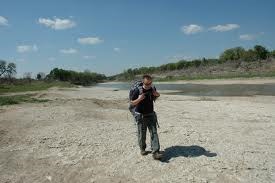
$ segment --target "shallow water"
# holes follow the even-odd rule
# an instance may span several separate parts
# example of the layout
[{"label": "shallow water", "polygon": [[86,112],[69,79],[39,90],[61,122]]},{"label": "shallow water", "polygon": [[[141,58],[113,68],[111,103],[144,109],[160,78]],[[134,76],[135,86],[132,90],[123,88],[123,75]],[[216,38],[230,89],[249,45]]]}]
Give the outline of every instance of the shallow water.
[{"label": "shallow water", "polygon": [[[177,90],[177,92],[170,92],[166,94],[170,94],[186,95],[199,96],[249,96],[258,95],[275,96],[275,84],[272,83],[268,84],[215,84],[217,85],[210,84],[212,85],[204,84],[193,84],[189,83],[185,84],[175,84],[159,83],[155,85],[158,90]],[[105,87],[112,88],[120,90],[129,90],[130,86],[130,83],[101,83],[96,86],[103,87]]]}]

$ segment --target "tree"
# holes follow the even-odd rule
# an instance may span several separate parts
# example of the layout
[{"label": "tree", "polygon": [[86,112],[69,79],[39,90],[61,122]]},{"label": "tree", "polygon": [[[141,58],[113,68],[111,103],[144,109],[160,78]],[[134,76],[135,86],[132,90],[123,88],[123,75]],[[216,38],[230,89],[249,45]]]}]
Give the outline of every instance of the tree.
[{"label": "tree", "polygon": [[16,74],[16,65],[14,63],[10,63],[7,65],[6,74],[8,77],[9,78],[10,78]]},{"label": "tree", "polygon": [[241,47],[234,47],[236,48],[231,48],[226,50],[221,54],[220,59],[222,62],[229,61],[233,61],[240,60],[243,56],[245,52],[245,49]]},{"label": "tree", "polygon": [[6,61],[0,60],[0,78],[6,71]]},{"label": "tree", "polygon": [[[66,70],[55,68],[45,77],[48,79],[52,79],[62,81],[67,81],[74,84],[81,85],[88,85],[96,83],[106,79],[106,76],[102,74],[95,73],[88,70],[86,70],[83,72],[78,72],[70,70]],[[124,73],[122,74],[128,75],[128,73],[130,73],[129,76],[130,78],[132,76],[131,72],[132,72],[131,68],[130,70],[124,71]]]},{"label": "tree", "polygon": [[256,54],[256,56],[258,60],[262,60],[267,59],[268,55],[269,55],[269,51],[264,47],[260,45],[255,45],[254,48],[254,50]]},{"label": "tree", "polygon": [[41,80],[41,78],[42,78],[40,74],[38,73],[36,77],[37,80]]},{"label": "tree", "polygon": [[176,69],[176,64],[174,63],[170,63],[166,65],[167,70],[172,71],[172,70],[176,70],[177,68]]},{"label": "tree", "polygon": [[186,68],[185,67],[185,65],[186,61],[184,60],[180,60],[177,64],[177,68],[180,69]]},{"label": "tree", "polygon": [[41,72],[39,72],[36,77],[37,80],[41,80],[45,79],[45,73]]},{"label": "tree", "polygon": [[1,60],[0,63],[0,78],[3,75],[7,77],[8,78],[12,78],[16,73],[16,67],[15,63],[11,63],[13,62],[7,64],[6,61]]},{"label": "tree", "polygon": [[250,49],[246,51],[243,56],[243,60],[248,62],[252,62],[257,60],[257,56],[256,52],[252,49]]},{"label": "tree", "polygon": [[85,68],[84,73],[90,73],[92,72],[88,69],[86,69]]},{"label": "tree", "polygon": [[192,61],[195,67],[199,67],[200,66],[202,62],[199,60],[195,60],[193,61]]}]

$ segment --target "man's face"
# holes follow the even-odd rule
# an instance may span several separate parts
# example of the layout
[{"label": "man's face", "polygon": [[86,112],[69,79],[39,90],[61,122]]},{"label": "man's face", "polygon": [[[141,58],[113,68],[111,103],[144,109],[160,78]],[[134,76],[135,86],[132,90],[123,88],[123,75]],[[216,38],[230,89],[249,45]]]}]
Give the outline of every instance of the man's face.
[{"label": "man's face", "polygon": [[151,88],[152,84],[152,80],[150,80],[146,78],[144,78],[143,81],[143,85],[144,89],[148,90],[149,89]]}]

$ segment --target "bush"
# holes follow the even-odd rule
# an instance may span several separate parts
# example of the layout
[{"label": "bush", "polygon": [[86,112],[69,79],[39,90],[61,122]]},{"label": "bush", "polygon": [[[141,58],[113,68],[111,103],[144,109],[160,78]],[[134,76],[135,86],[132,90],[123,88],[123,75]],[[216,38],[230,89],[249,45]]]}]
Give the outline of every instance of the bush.
[{"label": "bush", "polygon": [[240,60],[243,56],[245,52],[245,49],[241,47],[234,47],[236,48],[231,48],[226,50],[221,54],[220,59],[222,62],[229,61],[233,61]]},{"label": "bush", "polygon": [[51,80],[67,81],[73,84],[79,85],[83,85],[85,86],[97,83],[106,79],[106,77],[105,75],[92,72],[88,71],[83,72],[79,72],[68,70],[66,70],[55,68],[46,76],[46,79]]},{"label": "bush", "polygon": [[236,61],[241,60],[249,62],[260,60],[264,60],[267,59],[270,54],[270,52],[264,47],[260,45],[255,45],[253,49],[251,49],[245,50],[244,48],[240,47],[231,48],[226,50],[221,54],[220,58],[221,62],[230,61]]}]

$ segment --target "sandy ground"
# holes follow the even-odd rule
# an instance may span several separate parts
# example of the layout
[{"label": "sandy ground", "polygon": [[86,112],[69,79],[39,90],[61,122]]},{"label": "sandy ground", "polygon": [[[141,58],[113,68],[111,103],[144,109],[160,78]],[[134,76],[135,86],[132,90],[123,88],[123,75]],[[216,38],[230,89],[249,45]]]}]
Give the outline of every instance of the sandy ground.
[{"label": "sandy ground", "polygon": [[[159,120],[160,127],[158,131],[161,145],[164,155],[163,162],[153,160],[151,154],[141,157],[137,144],[136,129],[132,117],[127,109],[127,91],[115,91],[109,88],[92,87],[94,88],[61,89],[52,89],[48,91],[39,92],[36,97],[52,99],[49,103],[23,104],[0,107],[0,182],[25,182],[29,183],[64,182],[68,183],[103,182],[215,182],[257,182],[262,183],[275,181],[275,97],[267,96],[239,97],[202,97],[167,95],[163,94],[157,101],[155,107]],[[149,135],[147,141],[150,148]]]}]

